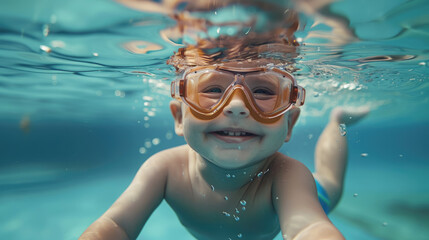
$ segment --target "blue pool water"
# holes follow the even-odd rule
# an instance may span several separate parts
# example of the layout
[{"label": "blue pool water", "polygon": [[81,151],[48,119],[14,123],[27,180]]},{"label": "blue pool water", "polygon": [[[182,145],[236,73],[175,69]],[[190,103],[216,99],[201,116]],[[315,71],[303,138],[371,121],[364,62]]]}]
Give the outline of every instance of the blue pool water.
[{"label": "blue pool water", "polygon": [[[152,153],[185,143],[183,139],[174,135],[172,120],[168,109],[170,80],[174,77],[174,70],[164,62],[179,48],[180,40],[163,38],[164,30],[174,28],[176,22],[165,14],[136,10],[117,2],[105,0],[82,1],[36,0],[3,0],[0,6],[0,239],[75,239],[112,204],[130,182],[138,168]],[[313,150],[317,139],[328,119],[330,109],[338,105],[355,106],[367,105],[372,109],[370,115],[357,125],[346,127],[349,144],[349,158],[344,195],[339,205],[329,216],[347,239],[389,240],[404,239],[424,240],[429,236],[429,188],[426,177],[429,170],[429,155],[426,150],[429,136],[429,21],[427,1],[384,0],[374,1],[345,1],[332,2],[329,13],[302,10],[300,18],[305,24],[295,35],[302,40],[296,75],[298,82],[307,89],[307,100],[291,141],[283,146],[281,151],[303,162],[313,170]],[[192,239],[166,204],[162,203],[143,230],[138,239]],[[209,17],[216,23],[218,17],[228,15],[232,8],[226,8]],[[237,10],[237,16],[250,9]]]}]

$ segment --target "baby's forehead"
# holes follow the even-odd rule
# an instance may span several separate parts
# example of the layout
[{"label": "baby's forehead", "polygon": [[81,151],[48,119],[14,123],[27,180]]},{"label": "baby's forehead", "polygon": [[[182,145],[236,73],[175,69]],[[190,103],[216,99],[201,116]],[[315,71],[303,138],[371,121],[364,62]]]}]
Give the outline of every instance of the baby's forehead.
[{"label": "baby's forehead", "polygon": [[201,66],[203,65],[197,66],[193,66],[187,67],[179,73],[183,73],[190,69],[197,68],[195,67],[214,66],[219,65],[227,67],[236,68],[258,68],[271,66],[275,65],[276,66],[280,65],[282,68],[286,65],[289,65],[281,61],[277,61],[274,59],[266,59],[260,58],[262,59],[256,59],[240,60],[222,61],[222,62],[211,65],[207,65]]},{"label": "baby's forehead", "polygon": [[266,59],[260,59],[254,60],[248,59],[250,60],[240,61],[233,61],[223,62],[222,65],[228,67],[246,68],[265,67],[268,65],[270,65],[274,64],[274,62]]}]

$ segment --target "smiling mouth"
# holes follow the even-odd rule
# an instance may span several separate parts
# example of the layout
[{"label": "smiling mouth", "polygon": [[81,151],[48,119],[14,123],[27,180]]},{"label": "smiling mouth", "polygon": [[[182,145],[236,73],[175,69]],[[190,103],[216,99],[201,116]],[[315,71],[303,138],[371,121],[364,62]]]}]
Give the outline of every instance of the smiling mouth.
[{"label": "smiling mouth", "polygon": [[244,131],[231,131],[226,130],[222,131],[217,131],[213,133],[218,134],[222,136],[238,137],[243,136],[255,136],[257,135]]},{"label": "smiling mouth", "polygon": [[222,131],[217,131],[211,132],[214,136],[223,141],[229,143],[241,143],[249,140],[254,138],[258,136],[258,135],[246,131],[240,130],[220,130]]}]

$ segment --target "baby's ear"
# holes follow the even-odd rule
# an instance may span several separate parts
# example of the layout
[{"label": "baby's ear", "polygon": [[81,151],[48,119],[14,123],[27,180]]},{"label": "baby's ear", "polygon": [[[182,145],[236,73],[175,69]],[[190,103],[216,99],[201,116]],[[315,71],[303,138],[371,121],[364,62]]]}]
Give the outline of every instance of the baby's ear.
[{"label": "baby's ear", "polygon": [[175,123],[175,133],[179,136],[183,136],[183,130],[182,111],[181,104],[180,102],[176,100],[172,100],[170,103],[170,109],[174,119]]},{"label": "baby's ear", "polygon": [[295,107],[293,107],[293,108],[289,110],[288,114],[287,118],[288,116],[287,122],[288,120],[288,132],[286,137],[285,142],[287,142],[290,140],[293,128],[299,117],[300,113],[300,109]]}]

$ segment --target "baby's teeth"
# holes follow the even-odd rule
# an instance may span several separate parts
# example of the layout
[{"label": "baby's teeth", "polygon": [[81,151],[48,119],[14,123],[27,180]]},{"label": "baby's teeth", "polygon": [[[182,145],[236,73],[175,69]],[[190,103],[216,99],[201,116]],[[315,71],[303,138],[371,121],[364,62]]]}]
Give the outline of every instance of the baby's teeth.
[{"label": "baby's teeth", "polygon": [[246,134],[246,132],[244,132],[236,131],[238,132],[234,131],[223,131],[224,136],[225,135],[232,136],[245,136]]}]

